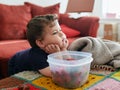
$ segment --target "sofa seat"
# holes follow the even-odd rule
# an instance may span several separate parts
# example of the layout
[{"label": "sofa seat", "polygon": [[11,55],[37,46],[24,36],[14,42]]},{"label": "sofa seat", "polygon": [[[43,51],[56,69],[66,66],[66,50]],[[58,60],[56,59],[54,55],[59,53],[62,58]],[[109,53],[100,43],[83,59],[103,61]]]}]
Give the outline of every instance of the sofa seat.
[{"label": "sofa seat", "polygon": [[5,41],[0,41],[0,74],[2,74],[1,77],[5,76],[3,77],[9,76],[7,74],[8,60],[9,58],[10,60],[10,56],[11,57],[17,52],[21,50],[23,50],[31,47],[28,42],[27,40],[3,40]]}]

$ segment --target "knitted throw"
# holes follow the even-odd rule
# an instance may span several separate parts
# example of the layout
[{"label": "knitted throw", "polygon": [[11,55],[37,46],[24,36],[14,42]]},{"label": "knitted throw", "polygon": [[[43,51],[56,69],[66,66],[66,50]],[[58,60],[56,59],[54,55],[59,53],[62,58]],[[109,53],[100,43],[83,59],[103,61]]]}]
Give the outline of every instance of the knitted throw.
[{"label": "knitted throw", "polygon": [[71,44],[68,49],[68,50],[77,51],[89,52],[92,53],[93,60],[92,64],[96,64],[100,65],[98,64],[102,65],[104,64],[111,65],[115,68],[119,68],[120,66],[120,44],[116,42],[108,40],[100,39],[101,38],[87,37],[84,37],[77,39],[71,43]]}]

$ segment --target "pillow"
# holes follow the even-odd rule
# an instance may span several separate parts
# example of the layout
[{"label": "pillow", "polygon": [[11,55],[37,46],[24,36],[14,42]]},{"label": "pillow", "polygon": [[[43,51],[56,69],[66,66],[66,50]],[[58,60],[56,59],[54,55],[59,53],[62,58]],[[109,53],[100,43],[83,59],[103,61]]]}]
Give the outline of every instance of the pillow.
[{"label": "pillow", "polygon": [[65,26],[67,25],[61,24],[60,26],[62,30],[65,34],[67,37],[67,38],[76,37],[80,35],[80,31],[78,31],[69,27]]},{"label": "pillow", "polygon": [[0,33],[1,31],[0,36],[0,40],[20,39],[24,39],[26,35],[25,36],[26,26],[28,22],[31,18],[30,7],[29,7],[25,5],[21,5],[17,6],[11,5],[0,4]]},{"label": "pillow", "polygon": [[59,13],[60,3],[50,6],[44,7],[33,4],[28,2],[24,2],[25,5],[31,6],[31,9],[32,17],[39,15],[50,14],[58,14]]}]

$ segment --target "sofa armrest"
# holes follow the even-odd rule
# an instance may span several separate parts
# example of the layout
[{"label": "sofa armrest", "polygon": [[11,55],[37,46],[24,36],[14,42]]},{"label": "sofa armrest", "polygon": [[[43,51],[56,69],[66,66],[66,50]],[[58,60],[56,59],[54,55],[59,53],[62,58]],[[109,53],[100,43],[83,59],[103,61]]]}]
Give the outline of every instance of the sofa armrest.
[{"label": "sofa armrest", "polygon": [[64,24],[81,32],[81,36],[80,34],[81,37],[88,36],[96,37],[97,35],[97,33],[99,25],[99,18],[97,17],[91,17],[93,16],[89,17],[87,16],[81,17],[76,19],[70,18],[68,14],[60,14],[59,18],[59,22],[60,24]]}]

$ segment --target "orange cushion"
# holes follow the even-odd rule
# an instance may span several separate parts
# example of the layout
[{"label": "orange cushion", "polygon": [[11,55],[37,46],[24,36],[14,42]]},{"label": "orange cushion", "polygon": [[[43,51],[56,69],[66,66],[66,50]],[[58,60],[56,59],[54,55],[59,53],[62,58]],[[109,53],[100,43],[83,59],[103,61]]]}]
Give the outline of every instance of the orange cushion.
[{"label": "orange cushion", "polygon": [[44,7],[30,3],[31,2],[25,2],[24,4],[32,7],[31,8],[32,17],[39,15],[50,14],[58,14],[59,13],[60,3],[53,5],[45,7]]},{"label": "orange cushion", "polygon": [[62,30],[66,35],[68,39],[69,38],[80,36],[80,31],[78,31],[67,26],[63,24],[60,25]]},{"label": "orange cushion", "polygon": [[21,39],[25,38],[25,34],[26,26],[28,22],[31,18],[30,7],[29,7],[25,5],[18,5],[20,6],[10,5],[0,4],[0,33],[1,31],[0,36],[0,40],[15,39]]}]

